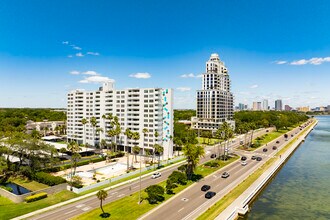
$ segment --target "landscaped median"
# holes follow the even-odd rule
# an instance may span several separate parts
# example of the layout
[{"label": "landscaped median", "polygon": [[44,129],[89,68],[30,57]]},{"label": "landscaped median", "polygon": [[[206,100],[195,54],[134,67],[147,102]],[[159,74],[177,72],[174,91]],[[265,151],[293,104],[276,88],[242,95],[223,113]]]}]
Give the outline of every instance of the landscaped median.
[{"label": "landscaped median", "polygon": [[[190,186],[195,182],[189,180],[186,185],[178,185],[178,187],[173,189],[174,194],[164,194],[165,200],[161,203],[155,204],[151,204],[145,199],[143,200],[141,204],[138,204],[139,193],[134,193],[131,195],[110,203],[103,206],[104,211],[110,214],[110,219],[123,219],[123,216],[129,216],[129,219],[136,219],[147,212],[163,203],[183,190]],[[220,167],[208,167],[203,164],[197,167],[194,174],[201,175],[204,177],[211,174],[229,164],[237,160],[239,157],[234,157],[226,161],[219,161]],[[95,209],[91,211],[83,214],[74,218],[75,219],[83,220],[84,219],[103,219],[100,215],[102,213],[100,209]],[[157,185],[159,185],[165,188],[166,182],[165,180]],[[146,198],[148,194],[143,190],[142,194],[142,198]]]},{"label": "landscaped median", "polygon": [[278,157],[288,150],[297,140],[300,136],[304,135],[305,131],[307,130],[317,122],[314,122],[306,128],[296,137],[275,154],[275,157],[271,158],[266,162],[258,169],[247,178],[241,183],[221,199],[214,204],[214,205],[196,219],[201,220],[205,220],[214,219],[223,211],[233,202],[249,187],[268,169],[272,166],[275,161],[278,160]]}]

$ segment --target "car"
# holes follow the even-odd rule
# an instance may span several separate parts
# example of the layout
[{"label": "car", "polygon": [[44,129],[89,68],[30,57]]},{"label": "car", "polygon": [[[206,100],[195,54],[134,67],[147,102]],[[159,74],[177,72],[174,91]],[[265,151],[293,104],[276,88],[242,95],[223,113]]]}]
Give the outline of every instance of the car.
[{"label": "car", "polygon": [[242,156],[241,159],[243,161],[247,160],[247,157],[246,156]]},{"label": "car", "polygon": [[254,160],[258,157],[255,156],[252,156],[251,159]]},{"label": "car", "polygon": [[272,149],[275,150],[278,148],[275,146],[273,146]]},{"label": "car", "polygon": [[242,161],[241,164],[243,166],[247,165],[247,162],[246,161]]},{"label": "car", "polygon": [[212,158],[216,158],[216,154],[211,154],[210,158],[211,157]]},{"label": "car", "polygon": [[161,173],[159,172],[152,174],[151,178],[154,179],[159,178],[157,177],[161,177]]},{"label": "car", "polygon": [[215,193],[217,192],[209,191],[205,194],[205,198],[210,199],[217,194]]},{"label": "car", "polygon": [[279,142],[281,141],[276,141],[277,144],[281,143]]},{"label": "car", "polygon": [[227,178],[231,175],[227,172],[224,172],[221,177],[223,178]]},{"label": "car", "polygon": [[256,159],[257,161],[261,161],[262,159],[262,157],[257,157]]},{"label": "car", "polygon": [[269,132],[269,130],[266,130],[266,132]]},{"label": "car", "polygon": [[211,187],[208,185],[204,185],[201,187],[201,191],[208,191]]},{"label": "car", "polygon": [[269,150],[267,148],[263,148],[263,152],[267,152]]},{"label": "car", "polygon": [[295,135],[291,134],[291,138],[292,137]]}]

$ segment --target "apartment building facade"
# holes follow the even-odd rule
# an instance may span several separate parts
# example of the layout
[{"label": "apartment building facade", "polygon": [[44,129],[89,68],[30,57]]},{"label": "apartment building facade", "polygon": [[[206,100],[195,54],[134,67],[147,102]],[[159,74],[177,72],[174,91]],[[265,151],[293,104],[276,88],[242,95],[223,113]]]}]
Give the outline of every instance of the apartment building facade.
[{"label": "apartment building facade", "polygon": [[214,53],[206,63],[206,72],[202,76],[202,90],[197,90],[197,110],[196,117],[192,118],[192,129],[210,130],[214,132],[220,127],[222,123],[226,121],[234,128],[235,124],[233,118],[233,95],[230,90],[230,86],[231,86],[229,77],[228,70],[225,65],[220,59],[218,54]]},{"label": "apartment building facade", "polygon": [[[86,91],[76,90],[68,93],[67,131],[68,139],[93,146],[97,146],[103,138],[108,144],[115,141],[121,150],[127,150],[131,153],[134,146],[139,146],[141,149],[141,153],[145,154],[145,149],[149,149],[153,150],[155,144],[163,145],[164,151],[163,156],[166,158],[173,155],[173,98],[173,93],[172,89],[153,88],[136,88],[115,90],[113,82],[106,82],[96,91]],[[110,114],[118,117],[121,129],[121,134],[116,138],[110,137],[106,134],[111,128],[110,121],[102,117]],[[128,139],[124,134],[126,129],[130,129],[133,132],[139,132],[141,138],[137,141]],[[92,117],[96,118],[97,124],[94,128],[91,123],[83,125],[82,120],[84,117],[89,122]],[[149,131],[145,134],[141,131],[145,128]],[[158,137],[154,137],[157,132]]]}]

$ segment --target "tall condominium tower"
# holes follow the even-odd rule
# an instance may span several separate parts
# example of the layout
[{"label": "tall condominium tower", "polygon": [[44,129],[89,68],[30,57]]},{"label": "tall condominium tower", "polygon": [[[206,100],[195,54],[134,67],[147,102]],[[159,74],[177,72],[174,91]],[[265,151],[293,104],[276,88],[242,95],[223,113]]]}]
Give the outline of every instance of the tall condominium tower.
[{"label": "tall condominium tower", "polygon": [[[113,82],[106,82],[98,91],[84,91],[76,90],[69,93],[67,97],[68,108],[67,117],[67,135],[69,140],[75,140],[81,143],[86,143],[92,146],[98,145],[103,138],[109,144],[115,141],[121,150],[125,150],[132,151],[132,147],[137,146],[141,148],[142,153],[145,153],[145,149],[153,150],[155,143],[163,146],[164,150],[163,154],[165,158],[173,156],[173,144],[172,140],[173,134],[173,120],[172,89],[150,88],[138,88],[115,90]],[[108,136],[108,131],[112,129],[110,121],[104,117],[110,114],[118,117],[121,129],[121,133],[116,138]],[[134,132],[139,132],[140,136],[139,140],[129,139],[123,134],[127,128]],[[92,117],[96,118],[97,123],[95,127],[89,122]],[[84,125],[81,123],[83,118],[87,119],[88,123]],[[147,131],[144,135],[142,131],[145,127]]]},{"label": "tall condominium tower", "polygon": [[202,79],[202,90],[197,90],[197,117],[192,117],[192,128],[196,129],[216,131],[220,127],[222,123],[226,121],[234,127],[235,124],[233,120],[233,95],[230,91],[230,81],[227,68],[226,68],[224,63],[220,59],[218,54],[214,53],[206,63],[206,73],[203,74]]},{"label": "tall condominium tower", "polygon": [[262,110],[267,111],[268,109],[268,100],[266,99],[265,98],[262,102]]},{"label": "tall condominium tower", "polygon": [[282,111],[283,107],[282,109],[282,100],[276,100],[275,103],[275,110],[278,111]]}]

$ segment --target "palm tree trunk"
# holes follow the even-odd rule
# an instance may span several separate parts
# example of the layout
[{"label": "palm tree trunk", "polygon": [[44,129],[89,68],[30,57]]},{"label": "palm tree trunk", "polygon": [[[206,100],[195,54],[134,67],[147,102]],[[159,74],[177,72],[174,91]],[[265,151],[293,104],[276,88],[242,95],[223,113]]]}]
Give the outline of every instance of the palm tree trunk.
[{"label": "palm tree trunk", "polygon": [[102,198],[100,201],[100,207],[102,211],[103,215],[105,213],[103,209],[102,202]]}]

